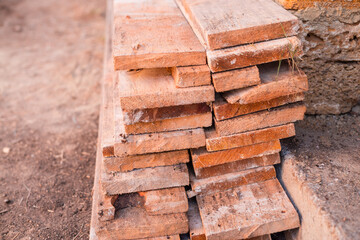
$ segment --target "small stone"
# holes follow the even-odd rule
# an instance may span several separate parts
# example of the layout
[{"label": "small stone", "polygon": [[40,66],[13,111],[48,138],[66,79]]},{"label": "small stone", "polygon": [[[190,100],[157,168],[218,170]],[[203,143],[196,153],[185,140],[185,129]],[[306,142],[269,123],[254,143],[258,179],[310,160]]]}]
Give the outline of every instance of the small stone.
[{"label": "small stone", "polygon": [[9,199],[5,199],[4,202],[4,203],[9,204],[13,202]]},{"label": "small stone", "polygon": [[356,105],[356,106],[352,108],[352,113],[354,113],[358,115],[360,115],[360,105]]},{"label": "small stone", "polygon": [[5,147],[2,149],[3,153],[8,154],[10,152],[10,148],[9,147]]}]

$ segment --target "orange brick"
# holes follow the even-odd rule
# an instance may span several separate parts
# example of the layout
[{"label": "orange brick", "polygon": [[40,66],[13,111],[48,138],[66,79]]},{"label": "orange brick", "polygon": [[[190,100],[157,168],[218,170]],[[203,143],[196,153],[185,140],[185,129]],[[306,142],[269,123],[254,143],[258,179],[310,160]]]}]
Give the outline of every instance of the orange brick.
[{"label": "orange brick", "polygon": [[255,168],[242,171],[234,173],[230,173],[222,175],[202,179],[198,179],[194,178],[190,182],[192,190],[195,194],[212,194],[216,192],[222,191],[240,186],[245,185],[251,184],[256,182],[260,182],[272,179],[276,177],[275,167],[271,166],[267,166],[265,167]]},{"label": "orange brick", "polygon": [[136,123],[141,123],[139,122],[145,123],[158,121],[166,119],[176,118],[206,113],[211,111],[210,106],[206,103],[200,103],[198,104],[184,105],[159,108],[137,109],[130,111],[123,111],[124,124],[128,125]]},{"label": "orange brick", "polygon": [[231,119],[220,121],[215,120],[215,127],[216,131],[219,136],[225,136],[264,128],[281,125],[297,121],[303,119],[306,109],[306,107],[302,104],[295,103],[272,109],[268,111],[266,110],[241,116],[236,117]]},{"label": "orange brick", "polygon": [[301,53],[301,41],[296,37],[289,37],[257,43],[239,46],[207,52],[207,56],[209,67],[212,72],[218,72],[247,67],[280,60],[300,55]]},{"label": "orange brick", "polygon": [[137,192],[141,191],[145,191],[168,188],[175,187],[185,186],[189,184],[189,177],[188,170],[186,164],[181,164],[173,166],[166,166],[151,168],[140,169],[129,172],[124,173],[120,172],[112,173],[110,174],[103,172],[101,178],[101,185],[107,195],[113,195]]},{"label": "orange brick", "polygon": [[225,174],[232,173],[254,168],[274,165],[280,163],[280,157],[279,153],[275,153],[277,154],[265,155],[265,156],[249,158],[240,160],[233,162],[226,163],[214,166],[203,168],[197,169],[195,170],[195,174],[197,179],[213,177],[213,176],[217,176]]},{"label": "orange brick", "polygon": [[291,95],[279,97],[271,100],[253,103],[247,104],[242,104],[238,103],[231,104],[227,102],[224,98],[219,95],[216,96],[216,100],[213,104],[213,110],[215,118],[219,121],[255,112],[276,107],[291,103],[302,101],[304,100],[304,93],[299,93]]},{"label": "orange brick", "polygon": [[210,85],[211,83],[211,76],[209,67],[206,65],[201,65],[199,66],[175,67],[171,68],[173,79],[174,77],[176,87],[192,87],[206,85]]},{"label": "orange brick", "polygon": [[210,127],[212,124],[212,115],[210,111],[206,113],[176,118],[166,119],[158,121],[146,123],[137,123],[130,125],[124,125],[124,130],[126,134],[141,134],[146,133],[163,132],[181,130],[187,129],[191,129],[203,127]]},{"label": "orange brick", "polygon": [[179,213],[183,213],[188,211],[188,202],[186,193],[184,187],[178,187],[174,188],[164,189],[158,190],[154,190],[143,192],[139,192],[119,195],[117,199],[113,205],[118,209],[130,207],[136,207],[144,209],[149,215],[157,215]]},{"label": "orange brick", "polygon": [[114,149],[115,156],[122,156],[143,154],[152,153],[157,153],[161,152],[170,151],[180,150],[205,146],[205,134],[203,128],[197,128],[195,129],[174,131],[168,132],[153,133],[149,134],[131,135],[124,137],[121,130],[116,130]]},{"label": "orange brick", "polygon": [[299,217],[297,213],[277,179],[273,179],[266,181],[241,186],[232,189],[207,195],[197,195],[197,200],[205,234],[207,240],[224,239],[246,239],[300,227]]},{"label": "orange brick", "polygon": [[224,93],[222,96],[226,99],[227,102],[232,103],[248,104],[252,103],[268,101],[276,98],[304,92],[308,90],[308,81],[306,75],[301,71],[291,69],[286,63],[283,63],[280,68],[278,73],[278,67],[279,63],[272,63],[270,64],[266,64],[259,66],[260,72],[261,84],[256,86],[251,87],[244,89],[238,89]]},{"label": "orange brick", "polygon": [[164,166],[176,165],[181,163],[185,163],[189,162],[189,155],[187,150],[182,150],[178,151],[174,151],[158,153],[138,155],[127,156],[121,157],[110,157],[104,158],[103,168],[108,172],[126,172],[131,171],[135,169],[149,168],[153,167]]},{"label": "orange brick", "polygon": [[206,132],[206,148],[208,152],[230,149],[244,146],[249,145],[281,139],[290,137],[295,136],[295,129],[294,124],[290,124],[284,125],[268,128],[252,131],[236,134],[225,136],[217,136],[217,135],[214,129],[208,130]]},{"label": "orange brick", "polygon": [[269,142],[256,144],[227,150],[215,152],[208,152],[205,148],[193,149],[191,151],[193,166],[196,172],[199,169],[231,162],[237,161],[243,159],[272,154],[280,152],[281,148],[279,140]]},{"label": "orange brick", "polygon": [[213,83],[216,92],[223,92],[247,87],[259,84],[261,83],[258,67],[254,66],[252,67],[251,67],[240,69],[217,73],[212,74]]}]

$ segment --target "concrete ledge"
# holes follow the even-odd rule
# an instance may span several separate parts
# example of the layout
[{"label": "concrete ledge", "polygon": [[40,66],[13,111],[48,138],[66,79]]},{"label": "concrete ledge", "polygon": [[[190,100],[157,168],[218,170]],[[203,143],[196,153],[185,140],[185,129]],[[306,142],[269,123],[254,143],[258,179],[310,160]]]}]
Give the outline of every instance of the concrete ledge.
[{"label": "concrete ledge", "polygon": [[330,218],[328,213],[323,210],[321,200],[317,197],[315,192],[309,186],[310,183],[306,181],[306,176],[296,164],[295,157],[289,150],[285,150],[283,160],[279,172],[278,177],[285,190],[299,213],[301,223],[301,227],[297,230],[293,230],[287,235],[291,235],[293,239],[302,240],[312,240],[310,239],[318,240],[325,239],[323,240],[336,239],[344,239],[343,235],[338,227]]}]

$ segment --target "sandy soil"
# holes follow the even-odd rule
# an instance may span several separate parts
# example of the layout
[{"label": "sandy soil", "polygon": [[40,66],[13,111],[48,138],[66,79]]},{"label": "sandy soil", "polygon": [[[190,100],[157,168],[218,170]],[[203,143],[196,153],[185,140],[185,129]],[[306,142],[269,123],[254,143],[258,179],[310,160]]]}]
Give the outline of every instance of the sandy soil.
[{"label": "sandy soil", "polygon": [[100,90],[99,83],[102,73],[102,63],[103,53],[105,1],[97,0],[58,1],[53,0],[0,0],[0,156],[0,239],[87,239],[88,235],[91,207],[91,193],[93,182]]}]

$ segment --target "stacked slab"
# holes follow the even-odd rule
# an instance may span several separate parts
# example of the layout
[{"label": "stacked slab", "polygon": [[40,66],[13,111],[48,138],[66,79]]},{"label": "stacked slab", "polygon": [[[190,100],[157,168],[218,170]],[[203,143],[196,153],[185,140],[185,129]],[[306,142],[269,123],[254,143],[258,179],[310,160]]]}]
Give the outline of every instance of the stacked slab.
[{"label": "stacked slab", "polygon": [[295,136],[294,122],[303,118],[305,110],[302,100],[308,87],[306,75],[296,67],[295,57],[301,55],[301,43],[295,36],[298,30],[298,23],[296,18],[270,0],[215,1],[207,0],[150,0],[142,1],[108,0],[106,49],[102,93],[103,98],[100,117],[98,151],[96,168],[91,231],[90,239],[180,239],[180,234],[190,233],[190,239],[271,239],[270,234],[298,227],[300,219],[277,179],[274,166],[280,162],[280,139]]},{"label": "stacked slab", "polygon": [[[91,239],[179,239],[179,234],[188,233],[188,201],[184,186],[189,185],[189,175],[186,163],[190,160],[188,149],[205,146],[205,133],[203,128],[212,126],[211,102],[215,101],[215,93],[211,81],[210,71],[206,64],[206,52],[174,1],[170,0],[156,0],[135,2],[115,0],[109,3],[108,18],[109,32],[108,53],[112,52],[112,56],[105,56],[110,60],[106,63],[103,84],[103,100],[100,121],[100,136],[97,176],[95,180],[95,192],[91,235]],[[198,81],[187,75],[189,68],[198,70]],[[171,74],[178,76],[176,82]]]},{"label": "stacked slab", "polygon": [[191,177],[191,189],[189,196],[196,196],[199,212],[196,207],[191,207],[190,232],[191,239],[245,239],[262,236],[298,227],[299,223],[298,215],[277,179],[274,165],[280,162],[279,153],[281,149],[280,139],[291,137],[295,135],[294,121],[303,119],[305,111],[304,101],[304,92],[308,90],[307,76],[296,65],[295,58],[301,54],[301,42],[295,35],[299,27],[297,19],[272,1],[264,0],[218,1],[204,0],[195,1],[187,0],[177,0],[178,5],[207,51],[207,61],[212,74],[212,81],[217,93],[215,101],[212,106],[214,117],[214,127],[206,130],[206,147],[191,150],[194,173]]}]

